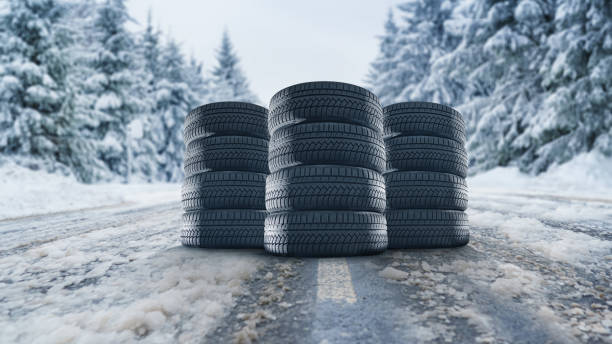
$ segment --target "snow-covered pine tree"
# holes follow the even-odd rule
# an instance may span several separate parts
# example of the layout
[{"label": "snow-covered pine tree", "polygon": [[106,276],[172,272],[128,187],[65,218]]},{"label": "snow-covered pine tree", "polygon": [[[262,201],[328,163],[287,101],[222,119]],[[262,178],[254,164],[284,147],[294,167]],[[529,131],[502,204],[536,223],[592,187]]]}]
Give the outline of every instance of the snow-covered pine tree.
[{"label": "snow-covered pine tree", "polygon": [[[612,120],[610,83],[612,79],[612,11],[605,0],[588,1],[570,0],[551,1],[531,0],[506,0],[502,1],[477,1],[443,2],[440,6],[444,13],[442,23],[437,30],[421,29],[431,27],[435,19],[419,25],[414,31],[410,22],[400,31],[415,34],[410,40],[398,40],[399,44],[410,50],[431,51],[427,46],[413,45],[414,42],[433,42],[437,52],[430,55],[429,65],[419,69],[428,71],[421,81],[410,81],[396,100],[417,100],[436,101],[458,106],[466,118],[471,173],[496,166],[517,165],[524,171],[539,173],[554,164],[563,163],[578,154],[595,149],[612,156]],[[413,70],[416,61],[409,56],[399,58],[409,62],[404,66],[397,66],[396,75]],[[417,15],[417,7],[403,7],[407,18],[426,18],[428,15]]]},{"label": "snow-covered pine tree", "polygon": [[540,173],[552,165],[566,162],[578,154],[595,148],[611,156],[610,142],[612,121],[610,82],[612,70],[612,46],[606,47],[606,36],[610,42],[612,15],[604,1],[546,1],[522,0],[507,1],[472,9],[471,14],[480,13],[479,25],[467,29],[479,34],[475,35],[465,32],[463,50],[456,51],[448,67],[439,71],[445,73],[459,65],[464,66],[463,81],[465,92],[459,100],[467,117],[470,136],[471,163],[475,171],[501,165],[517,165],[525,172]]},{"label": "snow-covered pine tree", "polygon": [[[211,82],[202,75],[202,66],[193,57],[188,63],[174,40],[162,45],[157,31],[153,30],[150,19],[140,40],[124,27],[129,18],[123,0],[85,0],[78,2],[55,0],[9,0],[0,15],[0,153],[26,165],[71,171],[80,181],[93,182],[121,177],[128,182],[131,172],[141,180],[179,180],[182,176],[181,168],[183,153],[182,128],[185,115],[190,108],[211,100]],[[258,101],[249,89],[227,36],[219,53],[219,66],[214,70],[217,99],[228,97],[235,100]]]},{"label": "snow-covered pine tree", "polygon": [[453,50],[459,42],[457,38],[447,34],[444,26],[451,15],[453,9],[456,5],[457,0],[414,0],[398,5],[405,21],[404,26],[401,31],[400,42],[401,46],[398,50],[397,74],[401,76],[403,87],[395,101],[402,101],[418,99],[429,99],[435,101],[442,101],[447,96],[438,85],[444,81],[445,75],[431,73],[432,66],[448,52]]},{"label": "snow-covered pine tree", "polygon": [[228,33],[224,32],[222,38],[221,46],[217,53],[217,65],[212,72],[212,88],[209,101],[242,101],[255,103],[259,102],[258,98],[250,90],[247,79],[239,65],[239,59],[235,53]]},{"label": "snow-covered pine tree", "polygon": [[89,183],[101,180],[112,180],[113,175],[105,163],[98,154],[97,149],[99,139],[95,129],[101,124],[92,108],[97,98],[95,91],[98,86],[96,79],[90,77],[96,73],[93,67],[97,55],[91,48],[91,42],[95,40],[93,26],[94,21],[97,15],[98,6],[95,0],[87,0],[68,3],[63,22],[69,28],[72,41],[69,57],[70,66],[67,77],[67,87],[68,91],[65,110],[63,116],[70,129],[68,134],[62,142],[69,157],[68,165],[78,180]]},{"label": "snow-covered pine tree", "polygon": [[56,161],[68,159],[62,143],[67,134],[68,124],[63,117],[67,97],[66,80],[69,63],[65,50],[70,43],[69,37],[61,26],[63,7],[55,0],[9,0],[7,10],[0,19],[0,154],[11,155],[19,162],[31,158],[46,165],[45,168],[62,167]]},{"label": "snow-covered pine tree", "polygon": [[379,51],[375,61],[372,62],[369,73],[367,77],[367,82],[371,87],[374,93],[381,95],[380,100],[381,104],[393,104],[400,91],[404,88],[403,77],[398,72],[397,66],[399,57],[398,52],[399,45],[398,40],[399,29],[393,17],[393,11],[390,10],[384,26],[385,32],[379,39]]},{"label": "snow-covered pine tree", "polygon": [[158,131],[163,134],[157,146],[159,155],[161,179],[169,181],[177,181],[183,178],[182,164],[184,152],[183,131],[184,119],[194,101],[195,96],[186,81],[185,60],[177,43],[170,38],[160,57],[160,79],[157,84],[156,99],[157,113],[160,117]]},{"label": "snow-covered pine tree", "polygon": [[193,108],[209,101],[211,89],[211,80],[204,77],[202,63],[200,62],[192,55],[189,63],[186,67],[186,74],[185,72],[186,81],[193,95],[189,108]]},{"label": "snow-covered pine tree", "polygon": [[397,6],[403,20],[400,26],[395,24],[391,12],[385,24],[385,35],[381,38],[379,55],[373,63],[368,79],[369,84],[379,96],[383,105],[388,105],[396,102],[416,99],[440,97],[437,87],[428,87],[435,80],[429,80],[431,66],[437,59],[456,46],[459,41],[456,37],[448,35],[444,29],[444,24],[449,18],[457,0],[435,0],[431,1],[417,0],[412,0]]},{"label": "snow-covered pine tree", "polygon": [[[563,163],[579,153],[595,150],[612,157],[612,5],[610,1],[602,0],[583,1],[577,0],[559,0],[555,2],[554,19],[554,33],[546,38],[546,54],[538,69],[538,73],[541,78],[540,84],[543,94],[540,110],[525,125],[527,130],[516,140],[537,147],[527,151],[524,155],[534,162],[529,164],[521,163],[523,168],[536,172],[546,169],[551,163]],[[522,0],[515,11],[515,18],[534,26],[533,17],[540,18],[542,12],[547,13],[534,6],[526,6],[527,1]]]},{"label": "snow-covered pine tree", "polygon": [[[539,84],[537,70],[545,52],[545,41],[551,30],[551,8],[544,2],[529,2],[528,7],[513,0],[490,3],[469,2],[467,6],[457,8],[453,14],[454,25],[446,25],[452,28],[451,33],[462,38],[461,44],[433,65],[431,75],[438,80],[437,86],[445,96],[435,100],[458,105],[466,117],[468,130],[471,172],[500,165],[520,164],[519,160],[533,144],[516,140],[527,127],[526,120],[541,110],[539,106],[544,91]],[[524,156],[526,164],[531,164],[534,159]],[[529,15],[521,13],[525,11],[533,12]]]},{"label": "snow-covered pine tree", "polygon": [[160,42],[160,32],[153,28],[151,11],[149,10],[145,29],[138,41],[138,50],[139,68],[141,69],[142,83],[145,95],[143,99],[144,110],[129,124],[128,128],[130,132],[131,149],[133,157],[131,166],[133,174],[140,178],[148,181],[159,180],[160,176],[160,165],[158,149],[157,145],[164,141],[164,134],[161,117],[158,112],[156,96],[159,89],[158,85],[161,77],[160,56],[162,48]]},{"label": "snow-covered pine tree", "polygon": [[94,129],[99,141],[97,149],[98,154],[114,174],[124,176],[125,180],[129,181],[131,169],[131,155],[128,125],[144,108],[142,91],[145,90],[141,87],[142,77],[138,74],[139,69],[135,60],[136,47],[132,35],[126,30],[125,25],[129,19],[125,5],[123,0],[107,0],[99,6],[93,27],[96,40],[92,46],[96,53],[96,57],[93,63],[94,74],[90,77],[88,82],[96,98],[92,110],[99,121],[99,125]]},{"label": "snow-covered pine tree", "polygon": [[139,124],[140,134],[138,139],[134,140],[134,168],[138,170],[140,174],[150,180],[177,181],[183,177],[182,166],[184,148],[183,137],[183,129],[184,119],[189,109],[205,102],[209,88],[208,84],[202,74],[202,66],[192,57],[188,64],[176,41],[169,37],[164,45],[160,41],[160,32],[153,29],[150,15],[140,43],[140,56],[142,57],[146,86],[147,111],[133,122]]},{"label": "snow-covered pine tree", "polygon": [[150,85],[153,85],[159,76],[159,71],[160,41],[160,32],[153,28],[152,19],[152,12],[150,8],[147,17],[147,23],[142,38],[142,55],[144,60],[145,68],[147,72],[147,80]]}]

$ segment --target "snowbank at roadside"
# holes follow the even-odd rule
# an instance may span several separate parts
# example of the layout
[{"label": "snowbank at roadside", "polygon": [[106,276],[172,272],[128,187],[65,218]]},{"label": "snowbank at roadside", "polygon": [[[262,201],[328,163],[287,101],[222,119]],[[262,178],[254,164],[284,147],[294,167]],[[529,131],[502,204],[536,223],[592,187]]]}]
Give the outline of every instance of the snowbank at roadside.
[{"label": "snowbank at roadside", "polygon": [[32,170],[15,164],[11,162],[5,162],[0,168],[0,219],[11,218],[98,207],[121,204],[123,203],[141,205],[178,201],[180,196],[180,188],[178,184],[149,184],[145,183],[133,184],[108,183],[88,185],[77,182],[73,177]]},{"label": "snowbank at roadside", "polygon": [[471,226],[477,230],[491,230],[501,232],[509,240],[517,245],[530,248],[533,252],[549,259],[584,267],[597,268],[609,262],[612,243],[606,237],[612,213],[612,160],[596,153],[581,154],[566,164],[553,167],[548,171],[537,176],[531,176],[520,173],[516,167],[496,168],[468,179],[470,198],[468,212]]},{"label": "snowbank at roadside", "polygon": [[564,164],[551,167],[548,171],[537,176],[531,176],[520,172],[517,167],[498,167],[467,179],[471,191],[499,191],[522,194],[549,194],[561,196],[575,196],[587,198],[601,198],[612,199],[612,159],[605,157],[599,153],[592,152],[580,154],[570,161]]}]

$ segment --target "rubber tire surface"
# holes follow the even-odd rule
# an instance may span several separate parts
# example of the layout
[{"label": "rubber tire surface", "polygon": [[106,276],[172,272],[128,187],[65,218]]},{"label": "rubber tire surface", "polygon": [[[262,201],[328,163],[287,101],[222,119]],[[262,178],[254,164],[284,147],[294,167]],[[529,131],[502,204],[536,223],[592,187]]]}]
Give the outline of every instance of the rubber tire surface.
[{"label": "rubber tire surface", "polygon": [[388,226],[389,249],[396,249],[421,248],[445,248],[456,247],[466,245],[469,241],[469,231],[467,215],[465,212],[452,210],[416,209],[408,210],[388,210],[386,214]]},{"label": "rubber tire surface", "polygon": [[465,178],[467,174],[468,163],[467,154],[462,144],[453,140],[428,136],[400,136],[385,140],[387,152],[387,172],[402,171],[425,171],[451,173],[459,176]]},{"label": "rubber tire surface", "polygon": [[368,168],[380,172],[384,171],[386,158],[383,138],[381,133],[375,131],[362,126],[340,123],[304,123],[283,128],[277,131],[270,140],[269,167],[271,172],[275,172],[283,168],[300,165],[325,164],[333,164]]},{"label": "rubber tire surface", "polygon": [[239,210],[210,210],[187,212],[183,214],[183,226],[181,234],[181,243],[185,246],[208,248],[261,248],[263,245],[263,236],[266,211],[241,209]]},{"label": "rubber tire surface", "polygon": [[202,137],[216,135],[240,135],[256,137],[265,139],[269,138],[267,126],[268,109],[254,104],[239,102],[218,102],[197,107],[190,112],[185,120],[184,135],[185,144],[188,144],[195,139]]},{"label": "rubber tire surface", "polygon": [[369,212],[341,211],[300,211],[294,212],[275,213],[268,215],[265,222],[264,247],[267,252],[277,255],[290,256],[345,256],[379,254],[387,248],[388,243],[385,217],[381,214]]},{"label": "rubber tire surface", "polygon": [[407,171],[390,172],[384,176],[387,189],[387,209],[432,209],[465,210],[468,203],[467,186],[464,178],[451,174],[435,172]]},{"label": "rubber tire surface", "polygon": [[187,147],[185,155],[184,168],[186,177],[202,172],[213,171],[248,171],[268,174],[267,158],[268,154],[268,141],[264,139],[242,136],[211,136],[197,139],[191,142]]},{"label": "rubber tire surface", "polygon": [[453,108],[440,104],[425,102],[404,102],[388,106],[383,109],[384,115],[384,128],[385,136],[390,137],[400,135],[425,136],[433,136],[446,138],[455,140],[461,143],[465,143],[466,137],[466,132],[465,123],[460,113]]},{"label": "rubber tire surface", "polygon": [[182,191],[182,198],[183,210],[187,211],[205,209],[254,209],[265,210],[265,185],[266,175],[262,173],[235,171],[220,171],[218,172],[204,172],[186,178],[183,184]]},{"label": "rubber tire surface", "polygon": [[327,165],[293,167],[281,170],[268,176],[266,184],[266,209],[271,212],[299,210],[353,210],[379,212],[384,212],[386,206],[385,185],[382,175],[369,169],[362,168]]},{"label": "rubber tire surface", "polygon": [[270,113],[268,123],[270,134],[283,127],[302,122],[342,122],[365,126],[382,133],[383,129],[383,119],[382,108],[376,95],[366,89],[350,84],[335,82],[309,82],[290,86],[280,91],[273,96],[270,103]]}]

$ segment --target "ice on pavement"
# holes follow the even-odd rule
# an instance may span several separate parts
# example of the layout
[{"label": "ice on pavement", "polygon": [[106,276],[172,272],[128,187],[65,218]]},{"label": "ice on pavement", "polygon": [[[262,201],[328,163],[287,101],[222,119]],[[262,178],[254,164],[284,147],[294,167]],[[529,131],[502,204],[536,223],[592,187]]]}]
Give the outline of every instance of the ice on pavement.
[{"label": "ice on pavement", "polygon": [[17,165],[9,160],[0,164],[0,219],[12,218],[25,216],[122,204],[134,204],[143,205],[164,202],[178,201],[180,196],[180,188],[178,184],[171,184],[159,183],[155,184],[141,183],[133,184],[109,183],[89,185],[78,183],[73,177],[33,170]]}]

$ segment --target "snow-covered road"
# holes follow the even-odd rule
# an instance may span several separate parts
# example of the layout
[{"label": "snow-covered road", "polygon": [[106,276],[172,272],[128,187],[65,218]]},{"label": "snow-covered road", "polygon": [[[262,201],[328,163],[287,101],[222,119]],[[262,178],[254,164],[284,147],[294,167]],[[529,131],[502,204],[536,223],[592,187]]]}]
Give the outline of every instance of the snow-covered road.
[{"label": "snow-covered road", "polygon": [[178,339],[184,342],[196,342],[202,335],[216,326],[216,320],[223,316],[241,290],[243,281],[255,272],[263,262],[261,252],[189,250],[180,246],[177,239],[180,220],[180,205],[174,202],[144,208],[120,206],[31,217],[0,222],[0,343],[129,342],[139,338],[150,342],[168,343]]},{"label": "snow-covered road", "polygon": [[268,256],[258,250],[204,250],[181,248],[178,242],[181,209],[177,202],[142,205],[122,205],[4,220],[0,222],[0,343],[130,342],[138,340],[155,343],[179,342],[246,342],[257,339],[264,343],[295,343],[442,342],[502,342],[603,343],[611,341],[612,313],[612,200],[530,193],[524,194],[473,189],[470,200],[471,242],[467,247],[450,250],[419,250],[389,251],[380,256],[327,259],[290,259]]}]

